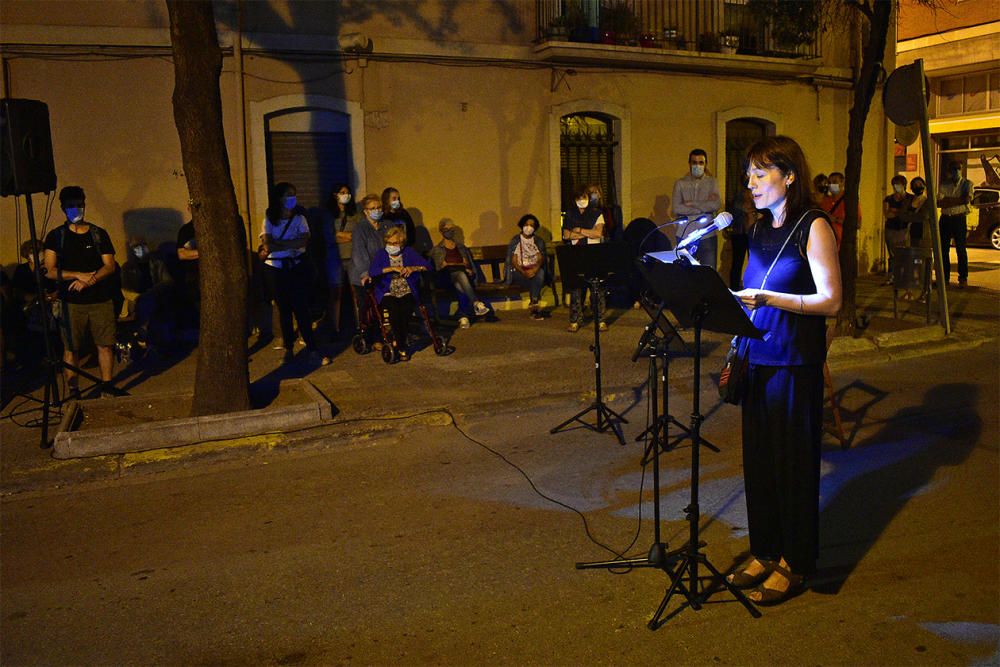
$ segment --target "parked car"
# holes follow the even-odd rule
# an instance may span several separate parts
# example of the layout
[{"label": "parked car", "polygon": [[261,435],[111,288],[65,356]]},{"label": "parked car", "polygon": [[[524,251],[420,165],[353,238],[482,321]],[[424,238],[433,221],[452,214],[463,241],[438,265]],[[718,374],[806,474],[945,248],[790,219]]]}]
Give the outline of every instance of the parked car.
[{"label": "parked car", "polygon": [[[973,246],[987,246],[1000,251],[1000,188],[993,186],[979,186],[974,189],[971,205],[978,215],[978,222],[976,228],[968,230],[967,244]],[[974,216],[969,216],[970,221]]]}]

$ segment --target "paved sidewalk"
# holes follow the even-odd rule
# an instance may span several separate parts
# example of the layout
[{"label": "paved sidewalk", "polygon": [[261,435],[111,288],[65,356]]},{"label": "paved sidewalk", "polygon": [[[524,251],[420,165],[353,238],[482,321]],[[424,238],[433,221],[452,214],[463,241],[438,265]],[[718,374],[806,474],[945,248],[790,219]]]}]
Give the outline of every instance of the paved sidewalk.
[{"label": "paved sidewalk", "polygon": [[[593,342],[592,329],[585,327],[575,334],[565,332],[567,309],[558,307],[546,321],[531,321],[524,310],[498,310],[499,321],[453,332],[454,355],[437,358],[430,348],[418,352],[410,363],[386,366],[376,354],[356,356],[346,339],[329,349],[336,355],[329,367],[311,366],[302,358],[284,367],[270,344],[253,347],[250,370],[255,392],[273,401],[282,379],[305,377],[333,402],[334,419],[318,431],[306,429],[297,432],[271,433],[160,450],[59,461],[39,447],[40,430],[22,425],[42,414],[33,404],[17,397],[4,408],[0,432],[3,444],[0,492],[9,493],[86,481],[100,481],[212,461],[244,457],[279,448],[327,447],[371,437],[394,426],[371,419],[419,413],[441,407],[469,416],[523,404],[567,405],[567,416],[594,399],[594,367],[588,346]],[[867,326],[853,338],[835,338],[828,358],[835,386],[838,373],[852,367],[891,363],[896,360],[997,344],[1000,328],[1000,254],[972,262],[973,272],[970,288],[949,290],[953,332],[946,337],[940,324],[926,324],[922,304],[900,300],[898,317],[893,317],[892,288],[882,285],[883,276],[865,276],[858,281],[858,311]],[[610,331],[602,336],[602,370],[605,398],[617,411],[626,411],[641,403],[648,364],[629,362],[647,318],[643,311],[625,310],[612,314]],[[194,382],[196,355],[189,353],[134,369],[121,370],[115,382],[136,397],[190,392]],[[703,412],[716,404],[715,385],[728,337],[709,333],[704,336],[702,366]],[[671,384],[689,393],[694,360],[689,348],[675,353],[670,366]],[[691,332],[681,331],[681,338],[691,346]],[[441,415],[427,414],[425,420],[441,420]]]}]

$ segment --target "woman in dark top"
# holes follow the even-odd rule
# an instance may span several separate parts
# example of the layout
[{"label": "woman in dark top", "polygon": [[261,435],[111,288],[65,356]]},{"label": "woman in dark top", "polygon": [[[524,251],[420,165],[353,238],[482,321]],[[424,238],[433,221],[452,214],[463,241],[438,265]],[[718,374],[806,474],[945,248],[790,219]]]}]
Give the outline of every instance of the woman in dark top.
[{"label": "woman in dark top", "polygon": [[764,331],[764,339],[748,341],[749,367],[748,392],[742,402],[743,459],[752,561],[742,570],[727,577],[731,584],[747,588],[760,584],[748,597],[758,604],[776,604],[800,591],[804,576],[813,573],[818,553],[819,484],[823,402],[823,365],[826,357],[825,318],[836,315],[841,306],[841,283],[835,236],[826,214],[812,207],[811,176],[800,146],[789,137],[777,136],[761,140],[748,150],[748,186],[761,217],[749,232],[749,260],[744,279],[745,288],[735,294],[751,312],[755,326]]},{"label": "woman in dark top", "polygon": [[[603,241],[605,220],[599,207],[591,205],[587,188],[581,188],[574,193],[574,203],[566,212],[562,227],[562,237],[564,242],[575,245],[600,243]],[[570,332],[578,331],[581,323],[584,292],[583,288],[570,291],[570,322],[568,328]],[[607,325],[604,320],[605,298],[603,291],[597,294],[597,304],[591,304],[595,316],[598,320],[600,331],[607,331]]]},{"label": "woman in dark top", "polygon": [[330,224],[322,224],[322,232],[325,255],[324,267],[326,280],[327,297],[325,307],[325,326],[333,335],[340,334],[341,299],[351,259],[353,231],[359,220],[357,207],[352,190],[347,184],[340,184],[334,188],[328,201],[327,208],[333,216]]},{"label": "woman in dark top", "polygon": [[901,175],[897,174],[890,180],[894,192],[883,199],[883,214],[885,222],[884,237],[887,251],[888,263],[887,267],[889,278],[886,284],[891,284],[893,272],[893,260],[896,247],[907,247],[909,239],[908,224],[900,218],[900,213],[909,208],[911,196],[906,192],[907,179]]},{"label": "woman in dark top", "polygon": [[391,224],[404,226],[406,234],[406,246],[415,248],[416,234],[415,225],[408,211],[403,207],[399,191],[392,187],[388,187],[383,190],[381,197],[383,214],[383,228]]}]

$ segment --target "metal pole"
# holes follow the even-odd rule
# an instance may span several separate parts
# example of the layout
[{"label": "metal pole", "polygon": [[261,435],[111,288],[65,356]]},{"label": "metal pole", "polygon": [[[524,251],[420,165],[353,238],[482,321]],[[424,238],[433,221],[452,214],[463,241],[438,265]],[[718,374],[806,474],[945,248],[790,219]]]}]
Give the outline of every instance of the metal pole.
[{"label": "metal pole", "polygon": [[933,245],[939,308],[939,317],[946,335],[951,333],[951,326],[946,287],[944,279],[943,252],[948,252],[949,248],[942,248],[938,220],[938,215],[936,203],[936,189],[937,179],[933,164],[927,104],[925,102],[927,95],[926,81],[922,59],[916,59],[914,64],[916,68],[921,87],[919,108],[920,112],[921,150],[923,155],[924,169],[927,176],[926,181],[926,191],[928,200],[931,204],[931,227],[930,231]]}]

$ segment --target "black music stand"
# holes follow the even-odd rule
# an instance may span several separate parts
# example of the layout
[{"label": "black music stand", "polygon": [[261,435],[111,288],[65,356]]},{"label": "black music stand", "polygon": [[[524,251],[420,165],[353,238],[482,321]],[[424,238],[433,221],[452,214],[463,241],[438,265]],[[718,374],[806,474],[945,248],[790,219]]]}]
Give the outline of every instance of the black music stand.
[{"label": "black music stand", "polygon": [[[694,380],[690,434],[692,441],[690,503],[685,509],[689,525],[689,540],[684,546],[669,555],[677,565],[677,570],[666,569],[672,582],[648,626],[651,630],[661,626],[661,617],[673,595],[680,591],[693,609],[699,610],[714,588],[705,586],[703,579],[720,582],[755,618],[761,614],[740,591],[727,581],[701,550],[704,545],[699,539],[699,474],[701,437],[700,430],[704,417],[700,412],[701,334],[703,330],[755,338],[761,338],[761,332],[753,326],[742,306],[711,267],[690,265],[682,262],[665,263],[652,259],[642,263],[640,270],[653,290],[682,326],[694,328]],[[712,577],[699,577],[698,570],[699,563],[711,572]]]},{"label": "black music stand", "polygon": [[[642,441],[657,427],[661,427],[664,435],[663,439],[652,438],[648,440],[641,462],[645,466],[650,460],[651,449],[657,442],[664,452],[670,451],[685,439],[690,437],[690,431],[688,427],[677,420],[669,411],[669,354],[669,344],[676,340],[682,350],[687,351],[687,346],[676,329],[663,312],[664,308],[663,303],[654,303],[649,299],[644,297],[639,302],[651,319],[645,330],[654,327],[661,332],[668,344],[663,350],[661,355],[663,370],[661,374],[662,398],[662,409],[657,417],[635,439],[636,443]],[[667,433],[671,424],[681,432],[672,441],[668,440]],[[704,437],[701,444],[717,453],[721,450]],[[641,353],[638,348],[631,359],[636,360]],[[636,265],[640,266],[640,261],[636,260]]]},{"label": "black music stand", "polygon": [[[594,353],[596,397],[591,405],[551,429],[549,433],[554,434],[575,421],[596,432],[604,432],[610,428],[623,447],[626,443],[619,424],[628,422],[624,417],[607,407],[603,401],[601,375],[600,324],[597,310],[598,294],[608,276],[626,272],[631,264],[631,255],[628,245],[622,241],[596,244],[562,245],[555,247],[562,276],[564,291],[589,288],[594,316],[594,342],[590,349]],[[595,411],[597,419],[595,426],[583,421],[582,417],[591,411]]]}]

